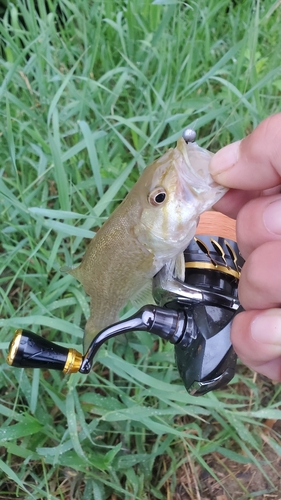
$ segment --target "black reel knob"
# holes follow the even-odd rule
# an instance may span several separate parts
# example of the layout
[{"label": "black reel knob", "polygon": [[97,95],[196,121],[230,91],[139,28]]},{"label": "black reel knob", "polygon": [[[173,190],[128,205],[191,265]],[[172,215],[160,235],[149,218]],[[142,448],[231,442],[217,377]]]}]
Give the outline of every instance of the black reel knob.
[{"label": "black reel knob", "polygon": [[70,373],[77,372],[81,366],[82,356],[79,352],[74,349],[65,348],[56,344],[37,335],[30,331],[18,329],[15,334],[10,344],[9,351],[7,358],[7,363],[12,366],[17,367],[31,368],[52,369],[62,371],[65,373]]}]

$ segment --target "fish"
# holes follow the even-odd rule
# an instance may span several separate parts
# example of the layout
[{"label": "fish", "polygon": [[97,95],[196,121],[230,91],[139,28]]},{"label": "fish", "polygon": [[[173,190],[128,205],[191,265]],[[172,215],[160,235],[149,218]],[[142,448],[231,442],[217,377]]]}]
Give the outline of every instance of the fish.
[{"label": "fish", "polygon": [[180,276],[183,271],[183,252],[195,234],[200,215],[211,208],[225,193],[227,189],[215,183],[210,174],[208,167],[213,153],[201,147],[195,142],[188,142],[182,137],[178,139],[176,147],[168,149],[166,153],[144,169],[139,178],[131,190],[98,231],[90,242],[79,266],[68,270],[83,286],[85,291],[90,297],[90,316],[86,323],[84,334],[83,346],[85,353],[91,342],[100,331],[117,321],[119,313],[126,304],[143,291],[151,290],[153,277],[168,263],[176,265]]}]

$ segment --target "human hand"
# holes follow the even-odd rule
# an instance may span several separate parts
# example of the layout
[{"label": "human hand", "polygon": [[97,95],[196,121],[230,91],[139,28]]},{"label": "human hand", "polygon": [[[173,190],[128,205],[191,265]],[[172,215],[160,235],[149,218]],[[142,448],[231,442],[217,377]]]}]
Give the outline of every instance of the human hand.
[{"label": "human hand", "polygon": [[281,112],[266,119],[246,138],[225,147],[215,154],[211,162],[210,171],[216,182],[230,188],[226,195],[215,205],[215,209],[229,216],[237,219],[237,242],[242,255],[246,261],[242,269],[238,292],[241,304],[245,310],[235,317],[232,327],[232,340],[234,348],[240,358],[246,365],[276,381],[281,381],[281,213]]}]

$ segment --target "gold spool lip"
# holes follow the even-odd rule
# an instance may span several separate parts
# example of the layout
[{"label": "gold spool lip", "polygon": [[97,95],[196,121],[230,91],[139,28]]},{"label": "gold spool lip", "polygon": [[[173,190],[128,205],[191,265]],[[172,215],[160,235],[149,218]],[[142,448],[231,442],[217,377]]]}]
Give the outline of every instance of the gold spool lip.
[{"label": "gold spool lip", "polygon": [[185,264],[185,268],[202,269],[206,269],[218,271],[231,276],[235,277],[236,279],[240,279],[240,272],[228,267],[226,267],[222,265],[217,264],[217,265],[210,263],[202,262],[198,261],[196,262],[186,262]]},{"label": "gold spool lip", "polygon": [[22,333],[22,329],[17,329],[15,332],[14,338],[12,340],[10,344],[9,349],[8,355],[6,359],[7,363],[11,366],[12,366],[18,350],[21,339]]}]

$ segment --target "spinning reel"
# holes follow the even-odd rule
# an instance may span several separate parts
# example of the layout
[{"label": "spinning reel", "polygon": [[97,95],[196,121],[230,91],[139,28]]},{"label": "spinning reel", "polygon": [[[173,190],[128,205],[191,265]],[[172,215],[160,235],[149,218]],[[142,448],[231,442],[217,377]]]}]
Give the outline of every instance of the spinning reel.
[{"label": "spinning reel", "polygon": [[[107,340],[123,333],[137,330],[150,332],[174,344],[176,362],[179,373],[188,392],[194,395],[201,395],[226,385],[234,377],[237,358],[230,341],[230,331],[233,318],[241,310],[237,291],[241,268],[244,262],[233,235],[230,239],[224,229],[217,229],[216,218],[225,216],[210,211],[212,222],[204,233],[200,235],[200,224],[196,235],[184,252],[185,266],[185,280],[181,281],[172,275],[166,266],[153,278],[153,295],[156,305],[146,305],[131,317],[105,328],[95,337],[84,355],[75,350],[62,347],[26,330],[18,329],[10,345],[7,361],[13,367],[53,369],[67,373],[79,372],[87,375],[91,369],[94,357],[102,344]],[[209,233],[210,228],[214,232],[216,228],[220,236]]]}]

